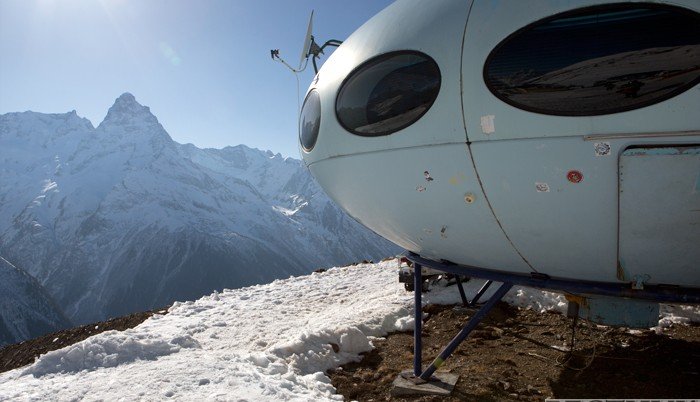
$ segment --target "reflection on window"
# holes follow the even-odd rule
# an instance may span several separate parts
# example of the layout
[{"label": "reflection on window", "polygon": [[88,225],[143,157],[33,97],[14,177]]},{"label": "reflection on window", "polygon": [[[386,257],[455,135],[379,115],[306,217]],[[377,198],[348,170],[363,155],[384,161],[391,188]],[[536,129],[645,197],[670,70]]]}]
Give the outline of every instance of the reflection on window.
[{"label": "reflection on window", "polygon": [[440,71],[434,60],[421,53],[405,51],[386,54],[370,60],[351,73],[340,89],[336,103],[336,114],[341,125],[352,133],[364,136],[377,136],[389,134],[411,125],[428,110],[436,98],[440,87]]},{"label": "reflection on window", "polygon": [[515,33],[501,43],[489,56],[484,69],[485,81],[490,90],[503,101],[522,109],[545,114],[577,116],[609,114],[641,107],[662,101],[689,89],[700,81],[700,14],[676,7],[644,4],[618,4],[578,10],[561,14],[533,24]]},{"label": "reflection on window", "polygon": [[311,151],[315,145],[319,134],[321,112],[320,99],[317,90],[312,90],[307,96],[307,97],[302,108],[300,120],[300,143],[305,151]]}]

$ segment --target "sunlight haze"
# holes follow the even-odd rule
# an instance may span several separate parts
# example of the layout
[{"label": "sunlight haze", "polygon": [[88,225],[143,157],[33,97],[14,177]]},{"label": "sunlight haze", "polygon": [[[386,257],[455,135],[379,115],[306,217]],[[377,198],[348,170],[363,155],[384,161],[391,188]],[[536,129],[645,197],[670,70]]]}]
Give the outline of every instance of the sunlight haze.
[{"label": "sunlight haze", "polygon": [[[291,72],[270,58],[270,49],[280,49],[280,54],[293,65],[297,64],[310,12],[315,9],[314,33],[320,43],[329,39],[343,40],[368,19],[389,4],[389,0],[348,2],[315,0],[295,1],[197,1],[165,0],[143,1],[119,0],[2,0],[0,4],[0,113],[17,112],[29,110],[46,113],[64,113],[74,109],[97,127],[117,97],[124,92],[131,92],[140,103],[149,107],[176,142],[216,148],[240,144],[298,157],[296,120],[297,100],[296,82]],[[300,90],[303,95],[313,75],[311,65],[300,77]]]}]

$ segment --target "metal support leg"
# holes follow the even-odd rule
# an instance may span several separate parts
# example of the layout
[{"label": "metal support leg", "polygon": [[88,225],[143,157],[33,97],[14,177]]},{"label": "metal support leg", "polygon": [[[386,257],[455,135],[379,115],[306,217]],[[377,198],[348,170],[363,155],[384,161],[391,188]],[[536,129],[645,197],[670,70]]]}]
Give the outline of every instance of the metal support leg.
[{"label": "metal support leg", "polygon": [[462,283],[461,277],[460,275],[456,275],[456,279],[459,292],[462,300],[463,306],[465,306],[465,307],[469,305],[469,303],[466,297],[464,289]]},{"label": "metal support leg", "polygon": [[415,323],[414,328],[414,374],[416,377],[420,376],[422,369],[422,299],[422,268],[420,264],[414,264],[414,319]]},{"label": "metal support leg", "polygon": [[[458,334],[445,348],[424,372],[420,376],[421,380],[429,381],[432,375],[456,349],[467,337],[470,333],[490,311],[503,297],[510,289],[514,285],[511,283],[503,283],[485,305],[481,307]],[[418,296],[415,297],[418,301]]]},{"label": "metal support leg", "polygon": [[483,295],[485,293],[492,283],[492,280],[487,280],[477,293],[469,304],[471,306],[475,306],[478,301]]}]

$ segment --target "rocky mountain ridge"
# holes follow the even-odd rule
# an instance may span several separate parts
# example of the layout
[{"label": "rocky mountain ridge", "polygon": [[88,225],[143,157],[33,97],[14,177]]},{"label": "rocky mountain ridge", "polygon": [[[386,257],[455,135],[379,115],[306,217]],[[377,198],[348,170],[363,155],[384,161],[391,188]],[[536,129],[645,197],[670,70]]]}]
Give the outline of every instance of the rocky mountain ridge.
[{"label": "rocky mountain ridge", "polygon": [[0,242],[0,254],[35,278],[77,324],[167,305],[175,300],[192,300],[215,289],[240,287],[310,272],[314,269],[395,254],[399,249],[351,220],[327,198],[300,161],[240,145],[221,149],[200,149],[191,144],[182,145],[174,142],[147,107],[139,104],[131,94],[121,94],[97,128],[73,111],[65,114],[15,113],[0,115]]}]

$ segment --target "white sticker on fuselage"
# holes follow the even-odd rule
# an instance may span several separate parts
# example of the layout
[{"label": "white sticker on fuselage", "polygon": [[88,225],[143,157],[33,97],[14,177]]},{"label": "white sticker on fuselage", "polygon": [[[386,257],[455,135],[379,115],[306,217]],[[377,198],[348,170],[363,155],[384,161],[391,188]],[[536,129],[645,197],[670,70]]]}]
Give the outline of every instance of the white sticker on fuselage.
[{"label": "white sticker on fuselage", "polygon": [[597,142],[593,144],[596,157],[597,156],[606,156],[610,155],[611,151],[611,146],[609,142]]},{"label": "white sticker on fuselage", "polygon": [[495,126],[494,122],[495,116],[493,115],[484,115],[486,116],[481,116],[481,128],[483,133],[486,134],[490,134],[494,132],[495,132]]},{"label": "white sticker on fuselage", "polygon": [[536,182],[535,185],[537,192],[550,192],[550,188],[548,184],[546,183]]}]

